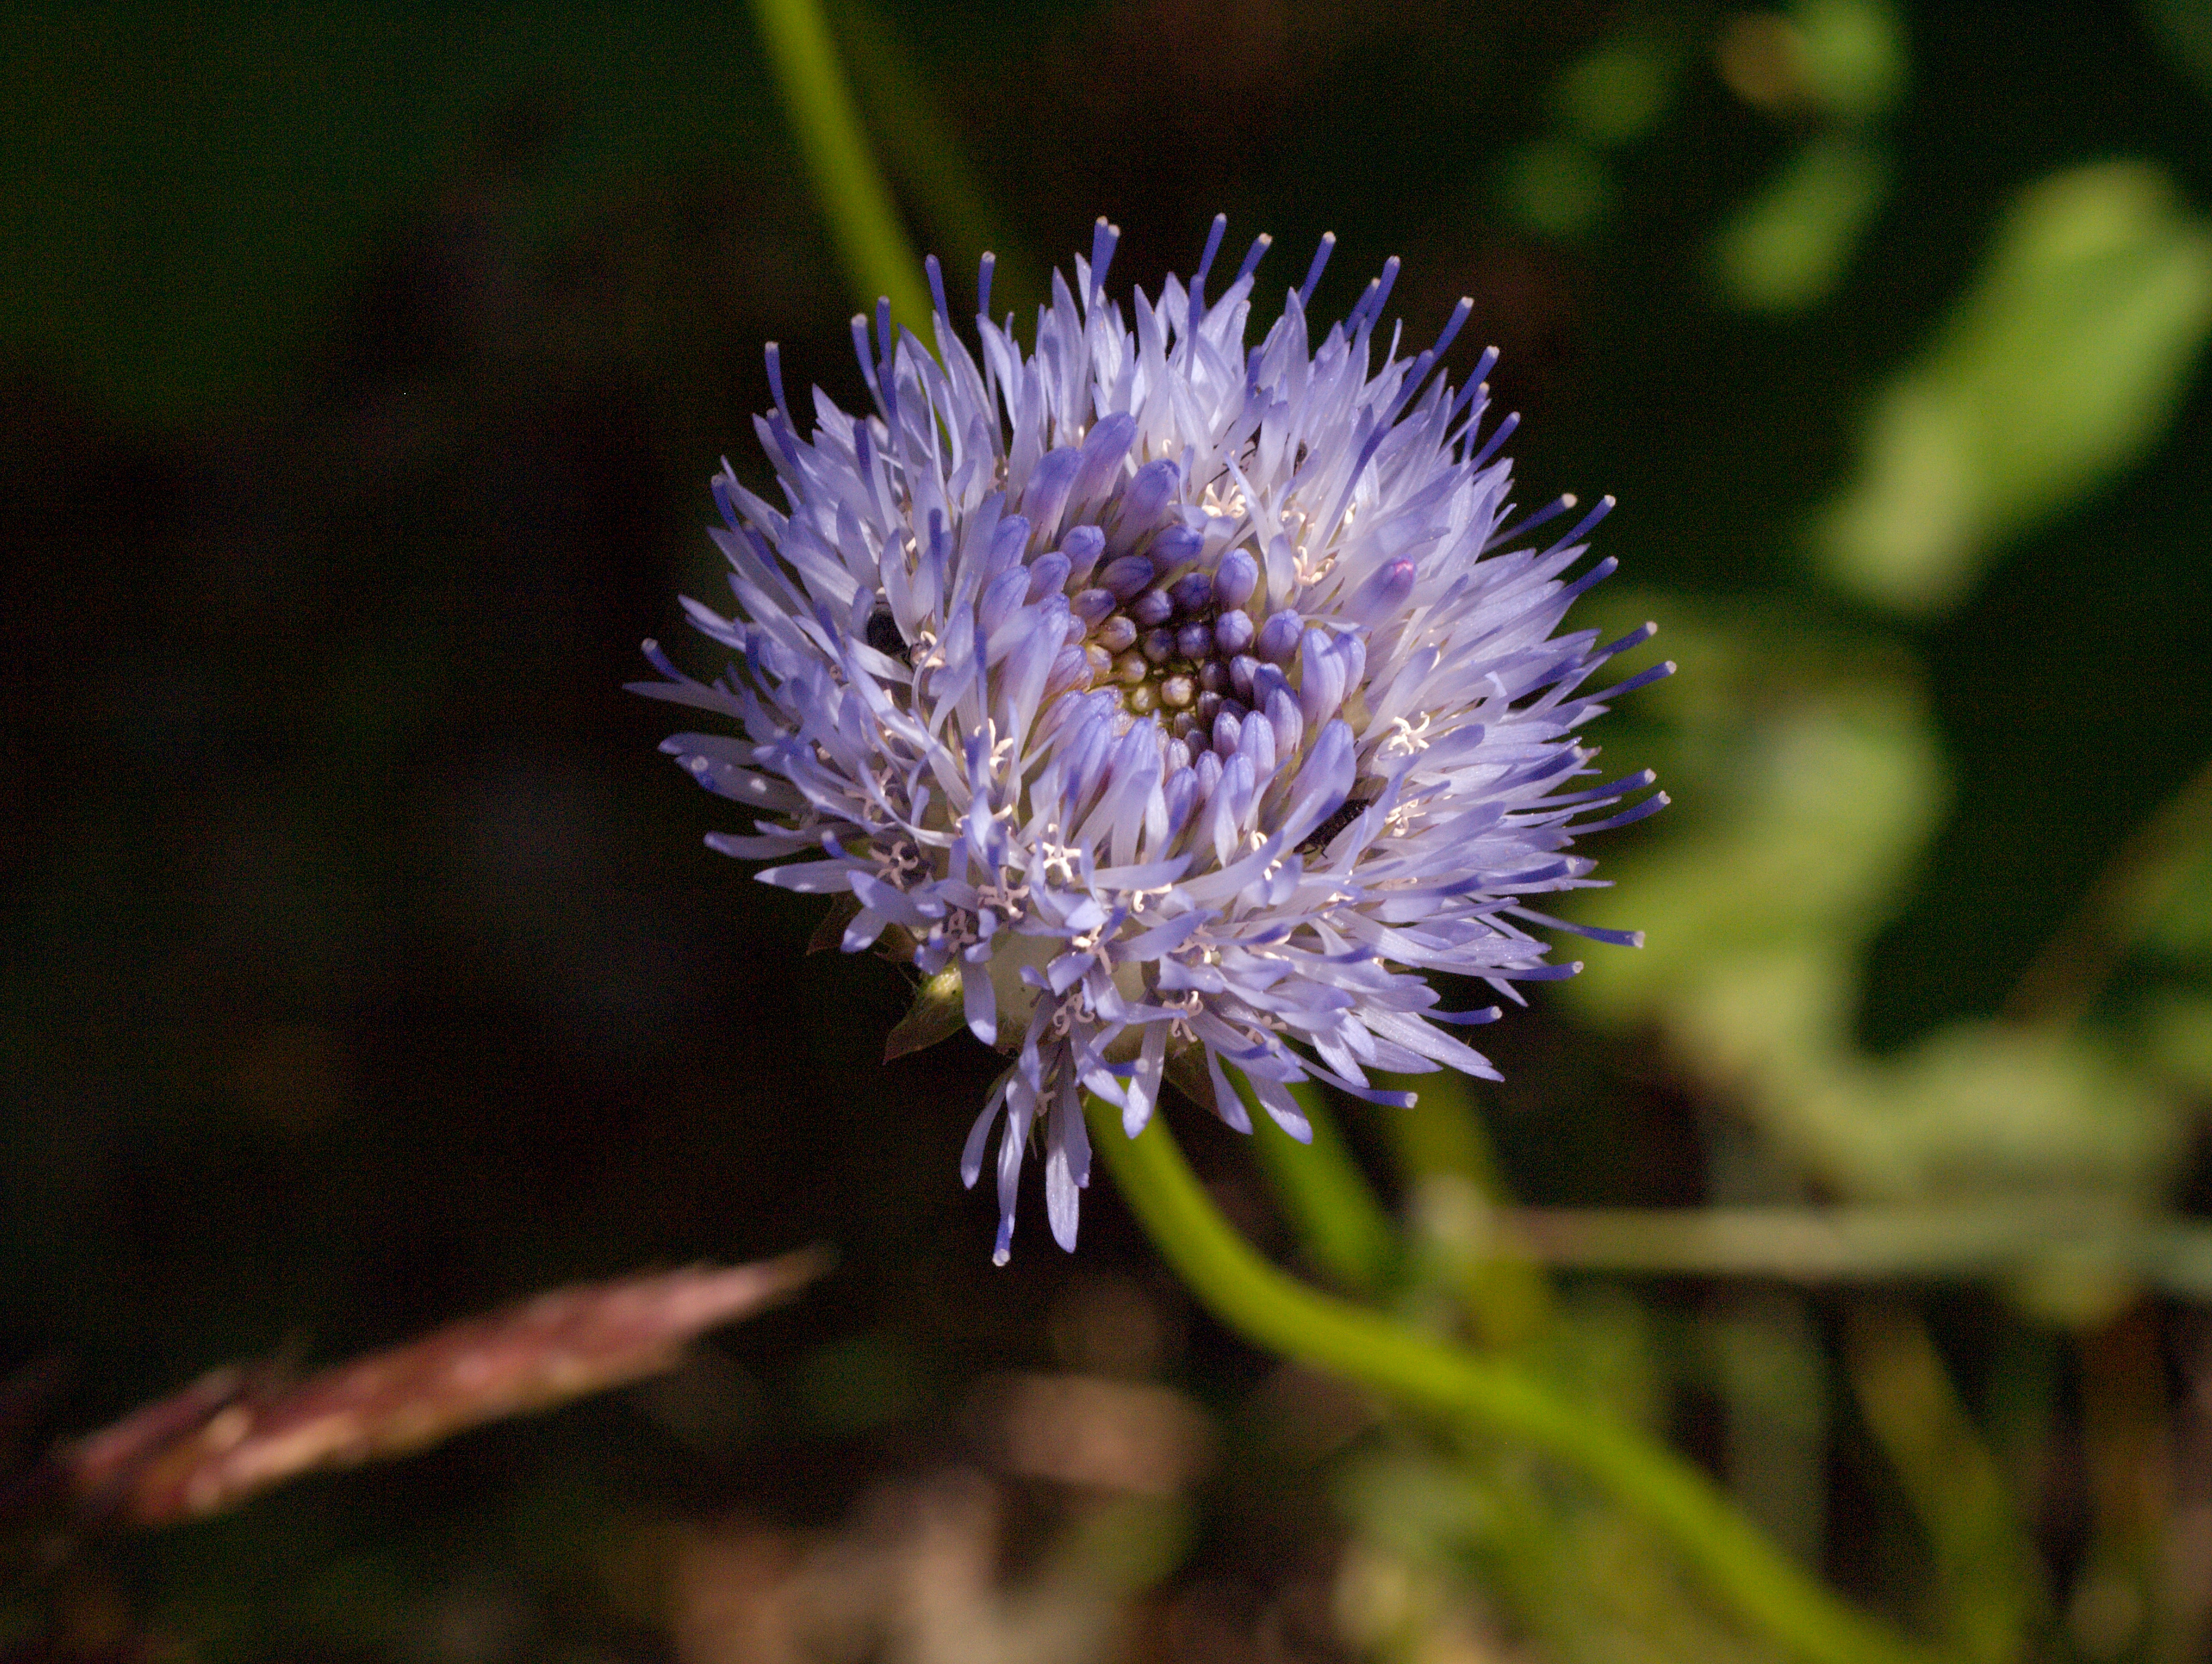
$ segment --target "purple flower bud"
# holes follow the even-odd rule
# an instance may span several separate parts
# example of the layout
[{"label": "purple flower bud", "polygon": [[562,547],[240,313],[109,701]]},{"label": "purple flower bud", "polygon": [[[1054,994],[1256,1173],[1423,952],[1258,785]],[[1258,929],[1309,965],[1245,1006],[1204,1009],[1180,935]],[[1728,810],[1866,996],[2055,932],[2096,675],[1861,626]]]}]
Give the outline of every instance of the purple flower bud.
[{"label": "purple flower bud", "polygon": [[1129,613],[1139,623],[1148,627],[1164,624],[1173,616],[1173,604],[1166,591],[1155,587],[1145,591],[1128,604]]},{"label": "purple flower bud", "polygon": [[1027,568],[1017,566],[1000,573],[986,586],[977,605],[977,622],[980,634],[987,640],[997,632],[1027,598],[1031,575]]},{"label": "purple flower bud", "polygon": [[987,574],[995,576],[1019,560],[1025,550],[1032,531],[1029,520],[1021,515],[1010,515],[1001,519],[994,532],[986,560]]},{"label": "purple flower bud", "polygon": [[1099,584],[1121,600],[1127,601],[1145,589],[1152,580],[1155,572],[1154,563],[1146,556],[1131,555],[1119,557],[1109,562],[1098,575]]},{"label": "purple flower bud", "polygon": [[1305,727],[1298,704],[1286,689],[1278,689],[1271,693],[1265,705],[1267,717],[1274,732],[1277,756],[1286,761],[1298,756]]},{"label": "purple flower bud", "polygon": [[1081,466],[1074,480],[1070,500],[1080,508],[1104,495],[1118,471],[1136,435],[1136,418],[1126,412],[1116,412],[1102,418],[1093,425],[1080,447]]},{"label": "purple flower bud", "polygon": [[1195,560],[1202,550],[1204,539],[1202,532],[1179,525],[1168,527],[1155,538],[1149,551],[1158,571],[1164,577],[1170,576]]},{"label": "purple flower bud", "polygon": [[1090,686],[1093,675],[1092,667],[1083,648],[1073,645],[1063,648],[1056,657],[1046,681],[1043,696],[1047,701],[1073,689]]},{"label": "purple flower bud", "polygon": [[1061,552],[1066,555],[1071,563],[1071,582],[1079,585],[1087,581],[1103,554],[1105,543],[1104,535],[1097,526],[1085,524],[1073,527],[1061,540]]},{"label": "purple flower bud", "polygon": [[1231,686],[1229,664],[1217,658],[1210,658],[1201,664],[1199,673],[1200,684],[1204,690],[1218,695],[1226,692]]},{"label": "purple flower bud", "polygon": [[1251,692],[1246,702],[1255,709],[1263,709],[1276,691],[1288,688],[1287,674],[1279,667],[1272,664],[1260,663],[1255,665],[1251,680]]},{"label": "purple flower bud", "polygon": [[1249,654],[1237,656],[1231,659],[1230,666],[1231,689],[1241,699],[1249,699],[1251,695],[1255,676],[1260,666],[1260,661]]},{"label": "purple flower bud", "polygon": [[1064,590],[1072,564],[1065,554],[1055,551],[1042,556],[1030,567],[1030,581],[1026,598],[1032,602],[1042,599],[1046,595]]},{"label": "purple flower bud", "polygon": [[1181,484],[1181,471],[1176,462],[1158,459],[1139,467],[1121,494],[1117,530],[1129,541],[1156,525],[1163,517]]},{"label": "purple flower bud", "polygon": [[1140,641],[1140,651],[1153,665],[1163,664],[1174,654],[1176,645],[1174,633],[1164,627],[1147,631]]},{"label": "purple flower bud", "polygon": [[1238,835],[1252,804],[1258,783],[1249,759],[1240,754],[1225,758],[1221,782],[1215,793],[1212,805],[1212,840],[1217,859],[1225,864],[1237,846]]},{"label": "purple flower bud", "polygon": [[1388,562],[1364,580],[1340,605],[1340,615],[1356,622],[1372,625],[1403,606],[1413,590],[1418,572],[1413,561],[1401,559]]},{"label": "purple flower bud", "polygon": [[1206,609],[1212,600],[1213,581],[1211,574],[1202,571],[1194,571],[1177,580],[1169,590],[1170,597],[1176,609],[1181,612],[1194,614]]},{"label": "purple flower bud", "polygon": [[[1167,820],[1171,835],[1179,831],[1187,823],[1198,799],[1198,782],[1192,768],[1186,763],[1172,768],[1164,786],[1163,793]],[[1184,749],[1176,742],[1171,750]]]},{"label": "purple flower bud", "polygon": [[1085,711],[1066,744],[1066,776],[1070,783],[1072,796],[1079,800],[1088,797],[1095,789],[1107,763],[1114,738],[1110,722]]},{"label": "purple flower bud", "polygon": [[1206,658],[1212,650],[1213,633],[1210,627],[1202,621],[1182,624],[1176,632],[1176,652],[1181,657],[1195,661]]},{"label": "purple flower bud", "polygon": [[1272,722],[1255,712],[1241,722],[1237,748],[1239,753],[1250,759],[1256,780],[1265,782],[1273,775],[1276,761],[1275,736]]},{"label": "purple flower bud", "polygon": [[1211,799],[1218,786],[1223,772],[1223,759],[1218,751],[1209,749],[1200,754],[1194,765],[1194,773],[1197,784],[1197,802],[1202,805]]},{"label": "purple flower bud", "polygon": [[1052,540],[1059,529],[1060,519],[1082,460],[1080,451],[1063,446],[1047,452],[1034,466],[1022,495],[1021,509],[1032,524],[1036,536]]},{"label": "purple flower bud", "polygon": [[1344,680],[1347,691],[1359,688],[1364,684],[1367,656],[1365,644],[1361,635],[1355,632],[1346,632],[1337,638],[1334,650],[1344,665]]},{"label": "purple flower bud", "polygon": [[1300,658],[1301,679],[1298,693],[1299,710],[1308,726],[1317,727],[1334,714],[1346,694],[1346,661],[1334,650],[1330,637],[1318,629],[1304,631]]},{"label": "purple flower bud", "polygon": [[1272,614],[1258,632],[1255,649],[1258,658],[1278,664],[1287,662],[1297,650],[1303,621],[1296,610],[1285,609]]},{"label": "purple flower bud", "polygon": [[1216,621],[1213,632],[1217,648],[1221,653],[1231,657],[1244,653],[1252,646],[1257,629],[1249,613],[1239,610],[1223,612]]},{"label": "purple flower bud", "polygon": [[1073,596],[1070,603],[1072,613],[1088,625],[1096,626],[1113,612],[1117,604],[1117,598],[1108,589],[1095,587],[1083,590]]},{"label": "purple flower bud", "polygon": [[1251,551],[1241,547],[1231,550],[1223,556],[1213,576],[1213,590],[1218,604],[1226,609],[1242,608],[1257,590],[1261,569]]},{"label": "purple flower bud", "polygon": [[1214,750],[1225,760],[1236,752],[1241,735],[1242,723],[1242,709],[1232,701],[1224,701],[1221,709],[1217,713],[1212,727],[1212,743]]}]

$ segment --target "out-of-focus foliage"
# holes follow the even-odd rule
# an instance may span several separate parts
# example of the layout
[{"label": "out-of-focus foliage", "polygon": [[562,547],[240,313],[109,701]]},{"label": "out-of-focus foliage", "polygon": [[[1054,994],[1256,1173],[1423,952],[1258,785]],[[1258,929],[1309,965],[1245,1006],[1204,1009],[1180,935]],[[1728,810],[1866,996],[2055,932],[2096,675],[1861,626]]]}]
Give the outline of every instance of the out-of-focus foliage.
[{"label": "out-of-focus foliage", "polygon": [[1823,0],[1781,13],[1740,12],[1726,25],[1716,46],[1716,67],[1725,83],[1745,102],[1783,119],[1808,124],[1796,154],[1721,230],[1714,248],[1721,289],[1737,305],[1754,313],[1786,315],[1826,301],[1842,280],[1865,232],[1887,195],[1893,163],[1881,130],[1906,84],[1907,55],[1900,17],[1879,0]]},{"label": "out-of-focus foliage", "polygon": [[1867,418],[1860,477],[1831,509],[1817,534],[1824,569],[1845,590],[1905,613],[1927,616],[1956,603],[2002,542],[2063,510],[2135,459],[2165,430],[2186,386],[2212,316],[2212,227],[2180,207],[2159,169],[2142,163],[2112,163],[2066,172],[2036,184],[2006,214],[1984,266],[1922,360],[1882,391]]},{"label": "out-of-focus foliage", "polygon": [[1974,1022],[1952,1025],[1889,1059],[1860,1057],[1851,1031],[1866,947],[1892,914],[1944,806],[1943,768],[1924,702],[1894,665],[1811,650],[1775,665],[1749,632],[1686,619],[1674,604],[1675,650],[1693,670],[1647,698],[1644,716],[1669,730],[1660,754],[1687,808],[1663,832],[1607,869],[1648,934],[1643,953],[1594,957],[1570,995],[1595,1019],[1616,1026],[1656,1020],[1705,1079],[1764,1125],[1777,1154],[1838,1194],[1899,1200],[1981,1193],[2118,1187],[2134,1196],[2154,1191],[2172,1174],[2190,1102],[2123,1070],[2096,1041]]}]

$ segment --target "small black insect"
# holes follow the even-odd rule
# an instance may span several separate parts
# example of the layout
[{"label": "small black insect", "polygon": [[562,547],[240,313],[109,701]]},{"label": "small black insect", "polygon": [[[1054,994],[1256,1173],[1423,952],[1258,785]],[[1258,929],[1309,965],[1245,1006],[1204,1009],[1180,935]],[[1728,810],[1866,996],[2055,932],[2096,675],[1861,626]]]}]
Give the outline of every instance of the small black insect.
[{"label": "small black insect", "polygon": [[911,648],[902,635],[890,605],[879,602],[868,616],[865,629],[865,640],[869,647],[904,664],[911,665]]},{"label": "small black insect", "polygon": [[1364,811],[1372,799],[1349,799],[1326,818],[1298,847],[1298,853],[1314,853],[1323,849]]}]

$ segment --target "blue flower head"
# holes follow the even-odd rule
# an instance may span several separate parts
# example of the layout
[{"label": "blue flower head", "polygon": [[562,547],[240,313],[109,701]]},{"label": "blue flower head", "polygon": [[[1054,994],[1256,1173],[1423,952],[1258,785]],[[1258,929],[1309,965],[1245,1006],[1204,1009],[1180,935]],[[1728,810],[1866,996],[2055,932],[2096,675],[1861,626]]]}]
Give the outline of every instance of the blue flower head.
[{"label": "blue flower head", "polygon": [[1572,499],[1508,525],[1511,416],[1484,430],[1490,354],[1456,393],[1435,372],[1472,305],[1462,300],[1435,346],[1407,360],[1376,337],[1397,260],[1315,344],[1306,313],[1330,240],[1257,347],[1245,342],[1262,236],[1217,298],[1206,290],[1225,222],[1217,218],[1195,276],[1117,304],[1103,288],[1117,233],[1103,222],[1072,286],[1057,276],[1029,352],[989,316],[990,257],[981,267],[974,349],[957,331],[933,259],[935,354],[912,334],[853,320],[872,410],[854,417],[816,392],[812,435],[803,438],[768,349],[776,408],[756,423],[786,507],[716,477],[736,616],[685,602],[695,625],[735,656],[711,686],[684,677],[648,642],[660,680],[638,690],[729,718],[743,735],[679,733],[664,745],[703,786],[756,811],[751,834],[708,838],[781,888],[842,897],[846,951],[894,941],[980,1040],[1010,1056],[968,1139],[961,1170],[972,1186],[998,1120],[999,1262],[1007,1258],[1024,1151],[1041,1126],[1052,1233],[1071,1248],[1091,1159],[1080,1095],[1096,1092],[1140,1131],[1170,1076],[1241,1131],[1251,1124],[1225,1065],[1293,1137],[1309,1135],[1288,1086],[1310,1078],[1382,1102],[1368,1070],[1496,1072],[1444,1026],[1489,1021],[1498,1009],[1443,1012],[1423,972],[1468,975],[1513,999],[1515,981],[1568,975],[1530,925],[1632,944],[1635,936],[1560,926],[1525,899],[1595,883],[1573,841],[1660,807],[1645,774],[1598,786],[1577,731],[1613,696],[1672,667],[1585,692],[1595,671],[1652,629],[1601,647],[1592,631],[1555,635],[1572,598],[1613,568],[1609,558],[1567,580],[1608,499],[1549,547],[1510,546]]}]

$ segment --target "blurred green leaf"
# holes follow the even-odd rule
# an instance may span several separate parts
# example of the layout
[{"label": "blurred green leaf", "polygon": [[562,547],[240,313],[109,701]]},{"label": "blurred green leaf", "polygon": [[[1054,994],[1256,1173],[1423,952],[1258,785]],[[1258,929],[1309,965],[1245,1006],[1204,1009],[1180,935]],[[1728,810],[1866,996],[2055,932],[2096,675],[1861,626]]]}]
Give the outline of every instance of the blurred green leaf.
[{"label": "blurred green leaf", "polygon": [[1829,1415],[1826,1357],[1802,1296],[1792,1291],[1756,1288],[1729,1290],[1708,1316],[1706,1327],[1713,1377],[1725,1418],[1725,1475],[1741,1506],[1804,1564],[1819,1565],[1825,1536]]},{"label": "blurred green leaf", "polygon": [[[2161,1192],[2179,1155],[2185,1114],[2181,1101],[2081,1035],[1984,1023],[1954,1023],[1893,1058],[1864,1056],[1852,1035],[1864,947],[1900,906],[1906,882],[1938,822],[1948,787],[1930,717],[1907,681],[1874,656],[1820,653],[1784,637],[1761,659],[1716,615],[1668,605],[1674,646],[1690,669],[1645,695],[1662,729],[1671,729],[1679,806],[1655,823],[1649,841],[1609,856],[1606,872],[1633,896],[1644,949],[1595,954],[1561,993],[1590,1018],[1609,1026],[1656,1025],[1692,1076],[1760,1127],[1778,1157],[1850,1197],[1899,1200],[1937,1196],[2100,1192],[2148,1200]],[[1609,917],[1601,899],[1577,901],[1577,917]],[[1717,648],[1701,679],[1705,643]]]},{"label": "blurred green leaf", "polygon": [[2019,1020],[2053,1024],[2071,1021],[2087,1012],[2122,963],[2131,958],[2158,973],[2198,976],[2212,970],[2212,767],[2207,767],[2121,843],[2065,924],[2040,950],[2007,1001],[2006,1014]]},{"label": "blurred green leaf", "polygon": [[[1732,723],[1725,772],[1706,780],[1704,812],[1674,835],[1608,856],[1607,875],[1636,898],[1636,921],[1646,932],[1644,950],[1594,954],[1565,994],[1593,1017],[1620,1023],[1683,996],[1734,950],[1801,949],[1818,957],[1839,942],[1863,940],[1889,916],[1900,882],[1935,825],[1944,796],[1943,773],[1924,712],[1902,687],[1874,687],[1819,696]],[[1795,975],[1763,995],[1761,1003],[1793,1000]],[[1577,916],[1605,911],[1603,902],[1581,904]],[[1764,1029],[1780,1013],[1771,1011],[1754,1020]]]},{"label": "blurred green leaf", "polygon": [[[2198,970],[2212,970],[2212,841],[2205,840],[2202,825],[2187,829],[2197,835],[2167,853],[2163,871],[2148,876],[2125,900],[2127,915],[2114,921],[2120,930],[2136,938],[2149,952]],[[2200,789],[2195,795],[2201,800],[2208,795]],[[2206,805],[2198,803],[2199,820]]]},{"label": "blurred green leaf", "polygon": [[1804,70],[1817,103],[1828,112],[1849,121],[1865,121],[1887,112],[1902,94],[1907,76],[1908,51],[1901,21],[1893,8],[1880,0],[1800,0],[1789,13],[1798,33]]},{"label": "blurred green leaf", "polygon": [[1886,155],[1864,142],[1838,134],[1814,137],[1760,195],[1735,215],[1717,237],[1715,256],[1722,293],[1736,305],[1754,313],[1788,313],[1816,306],[1833,294],[1865,229],[1886,197],[1891,169]]},{"label": "blurred green leaf", "polygon": [[2178,1090],[2202,1099],[2212,1095],[2212,995],[2193,992],[2170,993],[2150,1001],[2140,1020],[2140,1038],[2143,1054],[2151,1067]]},{"label": "blurred green leaf", "polygon": [[1911,616],[1937,615],[1963,596],[2002,541],[2058,513],[2142,454],[2172,416],[2212,321],[2212,229],[2179,203],[2166,176],[2149,162],[2115,162],[2058,173],[2027,191],[2006,218],[1983,270],[1923,358],[1889,383],[1867,416],[1858,478],[1820,519],[1815,541],[1820,568],[1846,592]]},{"label": "blurred green leaf", "polygon": [[1853,1195],[1886,1199],[2106,1189],[2135,1193],[2161,1187],[2180,1152],[2183,1128],[2177,1105],[2148,1087],[2100,1048],[2081,1038],[1979,1023],[1960,1023],[1941,1031],[1897,1060],[1836,1063],[1800,1090],[1769,1097],[1758,1112],[1782,1139],[1813,1158],[1820,1170]]},{"label": "blurred green leaf", "polygon": [[1580,138],[1595,146],[1616,146],[1629,143],[1646,134],[1665,112],[1673,94],[1678,52],[1662,42],[1640,34],[1626,34],[1605,43],[1572,65],[1560,80],[1557,95],[1564,124]]},{"label": "blurred green leaf", "polygon": [[1848,1370],[1864,1421],[1883,1448],[1914,1508],[1931,1552],[1933,1583],[1944,1630],[1959,1655],[1971,1664],[2013,1664],[2050,1618],[2040,1555],[2015,1516],[2002,1475],[1970,1418],[1919,1315],[1900,1305],[1857,1307],[1850,1313],[1845,1351]]},{"label": "blurred green leaf", "polygon": [[1547,237],[1568,241],[1594,229],[1613,204],[1613,187],[1610,167],[1601,155],[1588,145],[1571,140],[1543,139],[1531,142],[1511,153],[1505,161],[1501,179],[1501,193],[1505,211],[1521,224]]},{"label": "blurred green leaf", "polygon": [[1849,127],[1864,127],[1892,108],[1904,88],[1907,70],[1907,47],[1895,9],[1878,0],[1801,0],[1784,11],[1740,11],[1726,21],[1715,42],[1717,67],[1723,81],[1744,101],[1784,119],[1822,118]]}]

